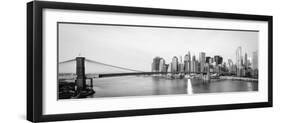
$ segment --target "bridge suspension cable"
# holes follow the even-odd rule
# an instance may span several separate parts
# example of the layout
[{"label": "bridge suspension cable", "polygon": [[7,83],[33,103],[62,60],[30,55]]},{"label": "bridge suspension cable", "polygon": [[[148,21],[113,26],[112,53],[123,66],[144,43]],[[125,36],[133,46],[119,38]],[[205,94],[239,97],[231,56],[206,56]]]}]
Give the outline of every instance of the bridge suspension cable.
[{"label": "bridge suspension cable", "polygon": [[60,64],[72,62],[77,60],[75,59],[69,59],[71,60],[68,60],[64,61],[58,63]]},{"label": "bridge suspension cable", "polygon": [[96,61],[88,59],[85,59],[85,61],[92,63],[100,64],[103,65],[116,68],[130,71],[139,72],[143,72],[143,71],[131,69],[130,68],[126,68],[117,66],[107,64]]},{"label": "bridge suspension cable", "polygon": [[[98,64],[111,67],[120,69],[130,71],[138,72],[142,72],[144,71],[136,70],[128,68],[121,67],[108,64],[107,64],[100,62],[88,59],[85,59],[85,61],[92,63]],[[62,64],[76,61],[76,59],[71,59],[69,60],[64,61],[58,63],[61,64]]]}]

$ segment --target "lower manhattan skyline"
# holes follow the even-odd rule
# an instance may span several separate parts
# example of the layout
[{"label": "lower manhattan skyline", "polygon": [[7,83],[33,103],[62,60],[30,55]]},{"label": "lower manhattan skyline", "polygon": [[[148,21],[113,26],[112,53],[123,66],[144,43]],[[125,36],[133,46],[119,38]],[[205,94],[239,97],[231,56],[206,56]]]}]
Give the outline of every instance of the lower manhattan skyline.
[{"label": "lower manhattan skyline", "polygon": [[[237,56],[237,50],[240,48],[241,48],[241,53],[239,57],[241,58],[239,59],[237,58],[238,56],[235,57],[234,59],[226,58],[224,58],[219,54],[217,54],[212,56],[205,52],[200,52],[192,54],[191,53],[189,50],[186,54],[182,55],[175,56],[177,55],[172,56],[170,61],[166,61],[166,59],[160,56],[156,56],[153,58],[159,58],[163,59],[167,62],[172,62],[175,57],[177,58],[179,63],[184,63],[186,60],[187,62],[186,58],[188,54],[189,57],[189,61],[192,61],[194,57],[196,61],[202,61],[202,59],[204,59],[203,61],[207,62],[206,60],[209,58],[214,59],[214,57],[218,56],[222,58],[223,58],[223,59],[222,63],[228,63],[230,59],[234,64],[239,66],[237,62],[237,60],[239,60],[241,59],[243,63],[245,62],[249,62],[249,60],[251,64],[253,61],[258,63],[257,58],[258,58],[257,54],[258,56],[258,51],[253,51],[252,53],[242,52],[242,48],[240,45],[238,48],[237,46],[236,53]],[[204,54],[203,58],[200,56],[202,53]],[[255,68],[257,68],[256,64],[254,67]],[[252,59],[255,58],[254,60]]]},{"label": "lower manhattan skyline", "polygon": [[[199,60],[199,53],[202,52],[206,53],[206,57],[208,56],[213,57],[217,55],[222,57],[225,63],[230,58],[236,65],[236,51],[238,47],[242,47],[242,57],[247,53],[247,58],[251,60],[253,52],[258,52],[258,36],[259,32],[255,31],[222,30],[190,29],[171,28],[147,27],[122,26],[118,25],[86,25],[62,23],[58,26],[60,35],[59,37],[59,57],[58,61],[61,62],[68,59],[74,58],[80,55],[84,57],[108,64],[129,68],[142,71],[151,71],[151,62],[154,57],[158,56],[162,58],[167,62],[171,62],[173,57],[175,56],[179,58],[182,57],[182,61],[184,61],[184,56],[190,52],[191,57],[194,56]],[[69,47],[71,46],[77,46],[75,47]],[[69,69],[64,71],[70,71]]]},{"label": "lower manhattan skyline", "polygon": [[235,60],[231,59],[225,59],[219,55],[212,56],[208,56],[205,52],[200,52],[198,56],[200,57],[196,57],[196,55],[191,55],[189,51],[185,56],[173,56],[172,61],[167,61],[163,58],[159,56],[154,57],[152,61],[151,68],[151,72],[169,73],[174,74],[183,74],[202,73],[206,74],[211,73],[209,72],[214,73],[222,75],[234,75],[240,77],[258,77],[258,53],[257,51],[253,52],[251,56],[249,57],[248,53],[244,53],[242,52],[242,48],[243,47],[239,46],[236,51],[236,58]]}]

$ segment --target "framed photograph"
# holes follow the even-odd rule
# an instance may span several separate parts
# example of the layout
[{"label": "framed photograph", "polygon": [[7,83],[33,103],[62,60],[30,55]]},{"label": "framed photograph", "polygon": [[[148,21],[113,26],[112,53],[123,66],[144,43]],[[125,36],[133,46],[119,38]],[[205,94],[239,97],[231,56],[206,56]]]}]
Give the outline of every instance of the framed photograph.
[{"label": "framed photograph", "polygon": [[93,4],[34,1],[27,4],[27,120],[35,122],[71,120],[114,117],[161,114],[206,111],[265,107],[272,107],[272,41],[272,16],[194,11],[119,6],[99,5]]}]

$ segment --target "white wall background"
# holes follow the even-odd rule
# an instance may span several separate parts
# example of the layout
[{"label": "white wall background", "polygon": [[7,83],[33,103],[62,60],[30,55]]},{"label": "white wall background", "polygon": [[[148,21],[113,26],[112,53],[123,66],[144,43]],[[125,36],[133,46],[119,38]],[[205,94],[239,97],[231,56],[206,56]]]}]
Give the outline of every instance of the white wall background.
[{"label": "white wall background", "polygon": [[[274,107],[272,108],[246,109],[240,110],[203,112],[161,115],[113,118],[89,120],[72,121],[75,123],[88,123],[92,122],[105,123],[115,122],[128,123],[135,122],[139,123],[148,122],[160,122],[168,123],[173,122],[182,123],[186,122],[207,123],[226,123],[248,122],[261,123],[268,122],[277,123],[281,121],[280,115],[281,113],[281,87],[279,75],[281,72],[281,58],[279,54],[281,51],[281,42],[277,41],[281,39],[281,37],[277,34],[281,33],[281,13],[280,2],[277,0],[210,0],[132,0],[90,0],[98,4],[120,5],[131,6],[151,7],[177,9],[222,12],[256,14],[274,15],[274,38],[273,36],[274,43],[274,63],[273,67],[274,77]],[[1,45],[0,46],[0,54],[1,58],[0,63],[0,73],[1,83],[0,90],[1,94],[0,109],[0,122],[3,123],[9,122],[14,123],[25,123],[29,122],[25,120],[26,113],[26,3],[30,0],[2,0],[0,7],[1,11],[0,12],[1,18],[0,29],[1,33],[0,38]],[[64,121],[68,123],[70,121]]]}]

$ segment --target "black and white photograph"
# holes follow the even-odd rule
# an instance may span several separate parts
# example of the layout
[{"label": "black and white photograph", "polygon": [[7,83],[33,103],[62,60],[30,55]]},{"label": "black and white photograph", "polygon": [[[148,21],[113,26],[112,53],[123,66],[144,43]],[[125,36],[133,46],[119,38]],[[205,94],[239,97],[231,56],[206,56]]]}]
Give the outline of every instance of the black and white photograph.
[{"label": "black and white photograph", "polygon": [[58,47],[57,64],[58,68],[57,72],[57,91],[58,99],[105,98],[121,97],[142,96],[192,95],[207,94],[242,93],[250,93],[259,91],[259,59],[259,30],[253,30],[226,29],[210,28],[184,27],[155,26],[147,25],[132,25],[72,22],[57,22],[57,41]]},{"label": "black and white photograph", "polygon": [[[247,114],[262,118],[265,114],[253,113],[261,109],[252,110],[252,112],[235,110],[228,115],[223,111],[223,116],[219,114],[219,110],[226,110],[260,108],[273,107],[273,90],[277,91],[273,85],[273,74],[278,66],[273,66],[273,57],[276,44],[273,45],[273,16],[262,11],[255,13],[236,10],[225,11],[208,9],[204,6],[219,8],[217,3],[200,4],[200,9],[193,9],[189,7],[149,6],[138,4],[105,4],[92,2],[84,2],[72,0],[74,2],[42,1],[31,1],[27,3],[26,58],[26,120],[33,122],[46,122],[105,118],[139,116],[196,112],[216,111],[216,113],[196,114],[197,119],[191,114],[186,114],[189,120],[207,122],[212,118],[219,119],[224,123],[226,119],[233,118],[232,114],[236,111],[238,119],[246,119],[250,122],[254,120],[261,121],[266,121],[272,117],[266,117],[262,120],[251,117]],[[10,55],[4,58],[9,62],[18,61],[18,55]],[[175,119],[165,120],[166,116],[157,118],[167,122],[179,120]],[[16,64],[11,65],[3,64],[13,71]],[[190,5],[172,1],[171,4]],[[13,50],[18,49],[13,42]],[[231,8],[232,4],[223,7]],[[267,116],[269,111],[263,110],[266,114]],[[241,122],[236,120],[230,120],[234,122]],[[12,56],[15,60],[8,59]],[[252,7],[245,3],[246,7]],[[3,71],[7,73],[14,73],[7,71]],[[239,6],[244,2],[240,1]],[[5,77],[10,79],[14,77]]]}]

